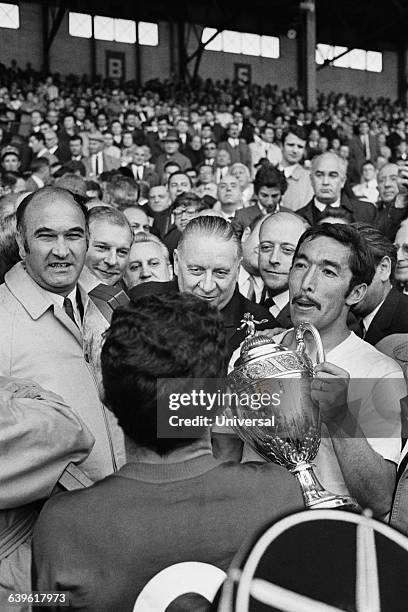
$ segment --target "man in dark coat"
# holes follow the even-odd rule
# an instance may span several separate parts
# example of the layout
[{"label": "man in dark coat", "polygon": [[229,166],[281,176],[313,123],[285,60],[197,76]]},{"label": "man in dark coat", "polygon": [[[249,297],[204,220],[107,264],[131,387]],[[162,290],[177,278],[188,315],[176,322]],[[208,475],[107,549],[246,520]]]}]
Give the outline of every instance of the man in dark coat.
[{"label": "man in dark coat", "polygon": [[359,317],[359,329],[357,330],[367,343],[375,345],[383,338],[391,334],[408,333],[408,296],[401,293],[391,285],[396,263],[396,248],[379,230],[363,224],[355,224],[367,245],[367,250],[372,253],[376,266],[376,270],[374,278],[367,290],[366,296],[353,309],[354,314]]},{"label": "man in dark coat", "polygon": [[311,225],[315,225],[320,219],[324,212],[328,210],[332,207],[343,211],[354,221],[360,221],[365,223],[374,224],[376,219],[377,210],[373,204],[349,197],[342,191],[346,180],[346,166],[343,160],[335,154],[328,152],[313,158],[311,168],[311,173],[310,177],[314,193],[314,198],[305,206],[296,212],[307,220]]},{"label": "man in dark coat", "polygon": [[[174,253],[174,263],[177,280],[172,283],[145,283],[132,289],[129,294],[132,300],[151,291],[167,292],[171,293],[177,291],[191,293],[211,304],[219,310],[223,319],[227,336],[229,355],[241,344],[245,337],[245,330],[238,330],[245,313],[249,312],[258,321],[267,320],[257,329],[278,327],[277,321],[265,308],[251,302],[238,292],[237,281],[241,256],[241,244],[228,222],[221,217],[210,217],[197,217],[188,224],[184,230],[177,248]],[[148,287],[157,284],[161,287]]]}]

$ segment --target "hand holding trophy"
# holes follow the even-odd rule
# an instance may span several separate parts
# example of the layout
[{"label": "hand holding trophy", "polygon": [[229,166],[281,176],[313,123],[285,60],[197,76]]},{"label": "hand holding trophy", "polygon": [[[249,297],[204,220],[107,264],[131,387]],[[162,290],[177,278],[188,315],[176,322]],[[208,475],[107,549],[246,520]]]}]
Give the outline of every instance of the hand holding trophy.
[{"label": "hand holding trophy", "polygon": [[[306,508],[337,508],[354,511],[361,511],[354,498],[342,495],[336,495],[324,489],[314,474],[312,461],[316,456],[320,445],[321,427],[319,406],[312,399],[311,385],[314,375],[314,367],[305,349],[304,334],[310,331],[317,346],[318,364],[326,361],[320,336],[316,328],[308,322],[301,323],[295,329],[296,351],[292,351],[285,347],[276,344],[267,335],[255,335],[255,325],[260,322],[255,321],[253,316],[247,313],[242,321],[241,329],[247,326],[247,336],[241,348],[240,356],[228,378],[228,384],[238,400],[231,403],[231,411],[238,417],[236,429],[239,436],[264,458],[288,469],[298,479]],[[250,401],[240,402],[241,397],[254,397],[263,398],[261,408],[253,409]],[[261,425],[263,421],[274,425]]]}]

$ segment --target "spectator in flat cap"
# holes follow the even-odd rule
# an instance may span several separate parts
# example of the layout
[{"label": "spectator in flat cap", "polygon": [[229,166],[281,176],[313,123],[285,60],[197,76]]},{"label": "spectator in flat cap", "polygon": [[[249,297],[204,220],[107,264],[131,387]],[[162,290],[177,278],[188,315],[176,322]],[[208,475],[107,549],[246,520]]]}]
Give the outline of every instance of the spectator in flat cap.
[{"label": "spectator in flat cap", "polygon": [[163,144],[164,152],[157,158],[156,165],[156,170],[161,180],[163,176],[164,164],[170,160],[178,163],[182,171],[184,171],[191,166],[191,162],[189,158],[179,152],[180,141],[178,133],[175,129],[169,129],[166,135],[163,139]]}]

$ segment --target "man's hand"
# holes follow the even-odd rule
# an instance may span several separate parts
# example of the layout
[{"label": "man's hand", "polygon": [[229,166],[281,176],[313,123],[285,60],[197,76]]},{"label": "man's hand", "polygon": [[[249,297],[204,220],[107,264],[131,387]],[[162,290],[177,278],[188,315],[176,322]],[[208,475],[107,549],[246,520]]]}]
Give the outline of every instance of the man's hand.
[{"label": "man's hand", "polygon": [[333,364],[324,362],[314,367],[316,377],[312,380],[311,387],[311,398],[319,407],[322,421],[328,425],[340,425],[344,420],[347,414],[348,390],[350,376],[347,371]]}]

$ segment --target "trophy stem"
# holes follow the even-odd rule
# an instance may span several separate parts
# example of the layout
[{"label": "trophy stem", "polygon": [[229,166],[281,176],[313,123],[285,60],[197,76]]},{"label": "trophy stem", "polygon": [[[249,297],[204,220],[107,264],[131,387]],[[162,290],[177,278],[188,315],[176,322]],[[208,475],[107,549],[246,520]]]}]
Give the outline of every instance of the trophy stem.
[{"label": "trophy stem", "polygon": [[301,489],[305,507],[311,509],[336,508],[356,512],[361,512],[361,508],[353,498],[343,495],[336,495],[324,489],[313,471],[313,465],[305,461],[300,463],[289,471],[296,477]]}]

